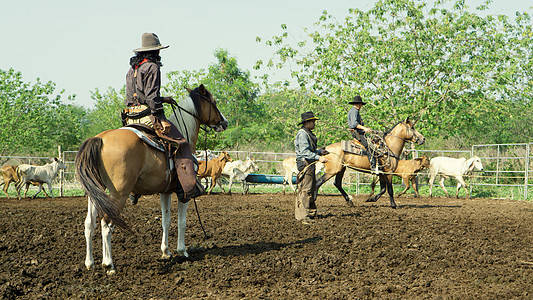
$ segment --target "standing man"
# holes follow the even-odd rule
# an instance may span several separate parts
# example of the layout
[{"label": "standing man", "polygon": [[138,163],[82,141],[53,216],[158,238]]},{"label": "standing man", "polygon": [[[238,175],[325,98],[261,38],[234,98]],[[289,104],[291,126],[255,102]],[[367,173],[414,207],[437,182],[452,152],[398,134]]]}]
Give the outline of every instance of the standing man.
[{"label": "standing man", "polygon": [[159,54],[161,49],[165,49],[170,46],[162,46],[157,35],[153,33],[142,33],[142,47],[132,50],[136,55],[130,58],[130,67],[126,76],[126,97],[124,102],[127,107],[123,112],[123,122],[127,124],[140,123],[148,126],[155,130],[159,137],[173,146],[170,151],[174,158],[174,163],[179,181],[176,192],[181,199],[189,199],[198,196],[204,192],[201,184],[197,182],[193,156],[188,142],[171,122],[167,120],[162,103],[177,104],[171,97],[161,97],[160,93],[161,81],[161,75],[160,68],[162,64]]},{"label": "standing man", "polygon": [[317,161],[326,163],[327,159],[321,156],[330,153],[326,150],[317,150],[317,138],[312,131],[315,127],[315,123],[318,118],[314,116],[313,112],[309,111],[301,114],[301,122],[297,125],[302,125],[295,138],[295,147],[297,167],[299,171],[298,178],[298,191],[295,203],[295,216],[296,220],[300,221],[304,224],[309,224],[313,223],[316,216],[316,184],[315,165]]},{"label": "standing man", "polygon": [[363,102],[361,96],[355,96],[353,100],[347,104],[353,105],[348,114],[348,126],[352,134],[352,137],[359,141],[366,149],[367,156],[369,160],[371,168],[371,172],[378,175],[381,171],[377,168],[376,159],[372,154],[369,148],[365,133],[371,131],[372,129],[368,127],[364,126],[360,113],[360,109],[367,103]]}]

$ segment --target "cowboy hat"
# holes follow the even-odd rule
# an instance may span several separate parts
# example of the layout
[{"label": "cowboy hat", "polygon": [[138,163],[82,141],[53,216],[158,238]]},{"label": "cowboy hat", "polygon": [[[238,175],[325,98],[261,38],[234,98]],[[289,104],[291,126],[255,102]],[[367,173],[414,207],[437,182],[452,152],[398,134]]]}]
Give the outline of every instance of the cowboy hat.
[{"label": "cowboy hat", "polygon": [[170,45],[162,46],[157,35],[153,33],[143,33],[142,36],[142,47],[133,50],[133,52],[140,52],[153,51],[162,49],[166,49]]},{"label": "cowboy hat", "polygon": [[361,97],[359,96],[355,96],[353,100],[353,101],[348,102],[348,104],[356,104],[360,103],[364,105],[367,103],[365,102],[363,102]]},{"label": "cowboy hat", "polygon": [[301,114],[301,117],[302,121],[297,125],[300,125],[307,121],[314,120],[319,120],[319,118],[315,117],[313,112],[312,111],[308,111]]}]

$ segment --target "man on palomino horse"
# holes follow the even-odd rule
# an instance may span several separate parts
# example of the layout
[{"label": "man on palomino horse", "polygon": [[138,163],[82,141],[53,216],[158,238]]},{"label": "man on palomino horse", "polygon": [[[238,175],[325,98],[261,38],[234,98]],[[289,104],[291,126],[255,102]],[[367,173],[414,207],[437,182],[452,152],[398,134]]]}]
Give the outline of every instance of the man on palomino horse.
[{"label": "man on palomino horse", "polygon": [[[194,168],[194,159],[188,142],[173,124],[167,120],[164,112],[163,103],[177,105],[176,101],[170,97],[160,97],[161,75],[160,69],[162,65],[159,51],[170,46],[162,46],[157,35],[153,33],[143,33],[142,38],[142,47],[134,50],[135,56],[130,58],[130,67],[126,76],[126,98],[124,102],[127,107],[123,112],[123,124],[144,124],[153,129],[161,139],[171,145],[169,152],[172,154],[179,181],[176,191],[180,198],[185,199],[193,198],[205,192],[196,178],[196,172]],[[139,195],[129,196],[134,205],[137,201]]]},{"label": "man on palomino horse", "polygon": [[376,163],[376,158],[372,154],[368,146],[368,142],[364,134],[373,130],[368,127],[364,126],[364,121],[363,123],[359,110],[367,103],[362,101],[362,98],[359,96],[355,96],[353,100],[347,104],[353,104],[353,106],[350,110],[347,117],[349,130],[351,131],[353,137],[361,143],[365,148],[371,167],[371,172],[377,174],[381,173]]},{"label": "man on palomino horse", "polygon": [[311,132],[315,127],[315,121],[319,119],[314,116],[313,112],[309,111],[302,114],[301,117],[302,121],[297,125],[302,125],[295,138],[295,147],[297,167],[299,171],[298,177],[298,191],[295,204],[295,216],[296,220],[300,221],[304,224],[309,224],[313,223],[316,216],[316,187],[315,164],[317,160],[323,163],[327,162],[327,158],[319,156],[330,154],[327,150],[317,149],[317,137]]}]

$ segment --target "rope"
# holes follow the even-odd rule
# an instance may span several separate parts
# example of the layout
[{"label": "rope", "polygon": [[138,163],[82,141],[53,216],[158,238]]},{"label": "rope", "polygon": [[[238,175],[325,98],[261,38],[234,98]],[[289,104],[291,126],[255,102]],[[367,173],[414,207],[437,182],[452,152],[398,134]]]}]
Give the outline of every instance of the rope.
[{"label": "rope", "polygon": [[[329,153],[338,156],[341,161],[341,162],[334,161],[330,160],[327,161],[329,162],[336,163],[348,168],[358,171],[367,173],[371,170],[356,167],[345,163],[343,158],[338,154],[333,152]],[[485,178],[493,178],[495,177],[485,176],[465,174],[461,174],[463,175],[442,175],[451,177],[456,176],[470,177]],[[403,173],[387,172],[383,172],[382,170],[381,174],[388,175],[395,175],[399,176],[404,175],[417,175],[420,173]],[[500,179],[514,178],[523,179],[523,177],[501,177]],[[440,175],[442,174],[437,174]]]}]

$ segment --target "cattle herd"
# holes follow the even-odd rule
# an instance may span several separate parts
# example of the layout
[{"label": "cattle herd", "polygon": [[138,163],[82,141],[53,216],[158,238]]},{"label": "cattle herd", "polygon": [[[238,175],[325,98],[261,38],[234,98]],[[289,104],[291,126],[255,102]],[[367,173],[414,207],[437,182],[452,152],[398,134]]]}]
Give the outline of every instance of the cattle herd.
[{"label": "cattle herd", "polygon": [[[469,159],[461,158],[435,157],[430,160],[427,156],[423,155],[421,157],[409,160],[400,160],[394,175],[402,178],[405,188],[398,196],[403,194],[413,186],[415,197],[419,197],[417,174],[424,169],[429,169],[429,194],[431,198],[434,180],[440,176],[439,184],[448,198],[449,195],[444,185],[444,178],[454,177],[457,181],[456,198],[461,187],[465,189],[468,198],[470,193],[463,177],[476,170],[483,171],[483,167],[480,158],[476,156]],[[233,160],[227,152],[223,151],[217,156],[210,150],[197,151],[196,157],[199,163],[198,172],[198,178],[210,178],[208,193],[218,184],[224,193],[226,193],[220,178],[228,178],[229,184],[227,193],[231,194],[231,189],[234,181],[242,182],[243,188],[243,193],[247,193],[246,177],[251,173],[257,172],[259,169],[254,159],[238,160]],[[0,168],[0,185],[4,185],[3,190],[5,195],[9,199],[8,188],[13,182],[18,196],[20,200],[22,187],[25,186],[24,198],[26,197],[30,185],[38,186],[38,190],[31,198],[35,198],[42,190],[47,197],[54,197],[52,189],[52,181],[58,176],[59,170],[66,170],[66,165],[60,160],[54,157],[50,163],[40,166],[22,164],[18,166],[6,165]],[[283,189],[284,194],[287,183],[292,190],[296,190],[293,183],[293,177],[298,173],[295,157],[288,157],[282,161]],[[317,163],[316,174],[320,173],[324,168],[323,163]],[[372,196],[377,180],[376,176],[370,186]],[[48,185],[48,194],[43,187],[44,182]]]}]

